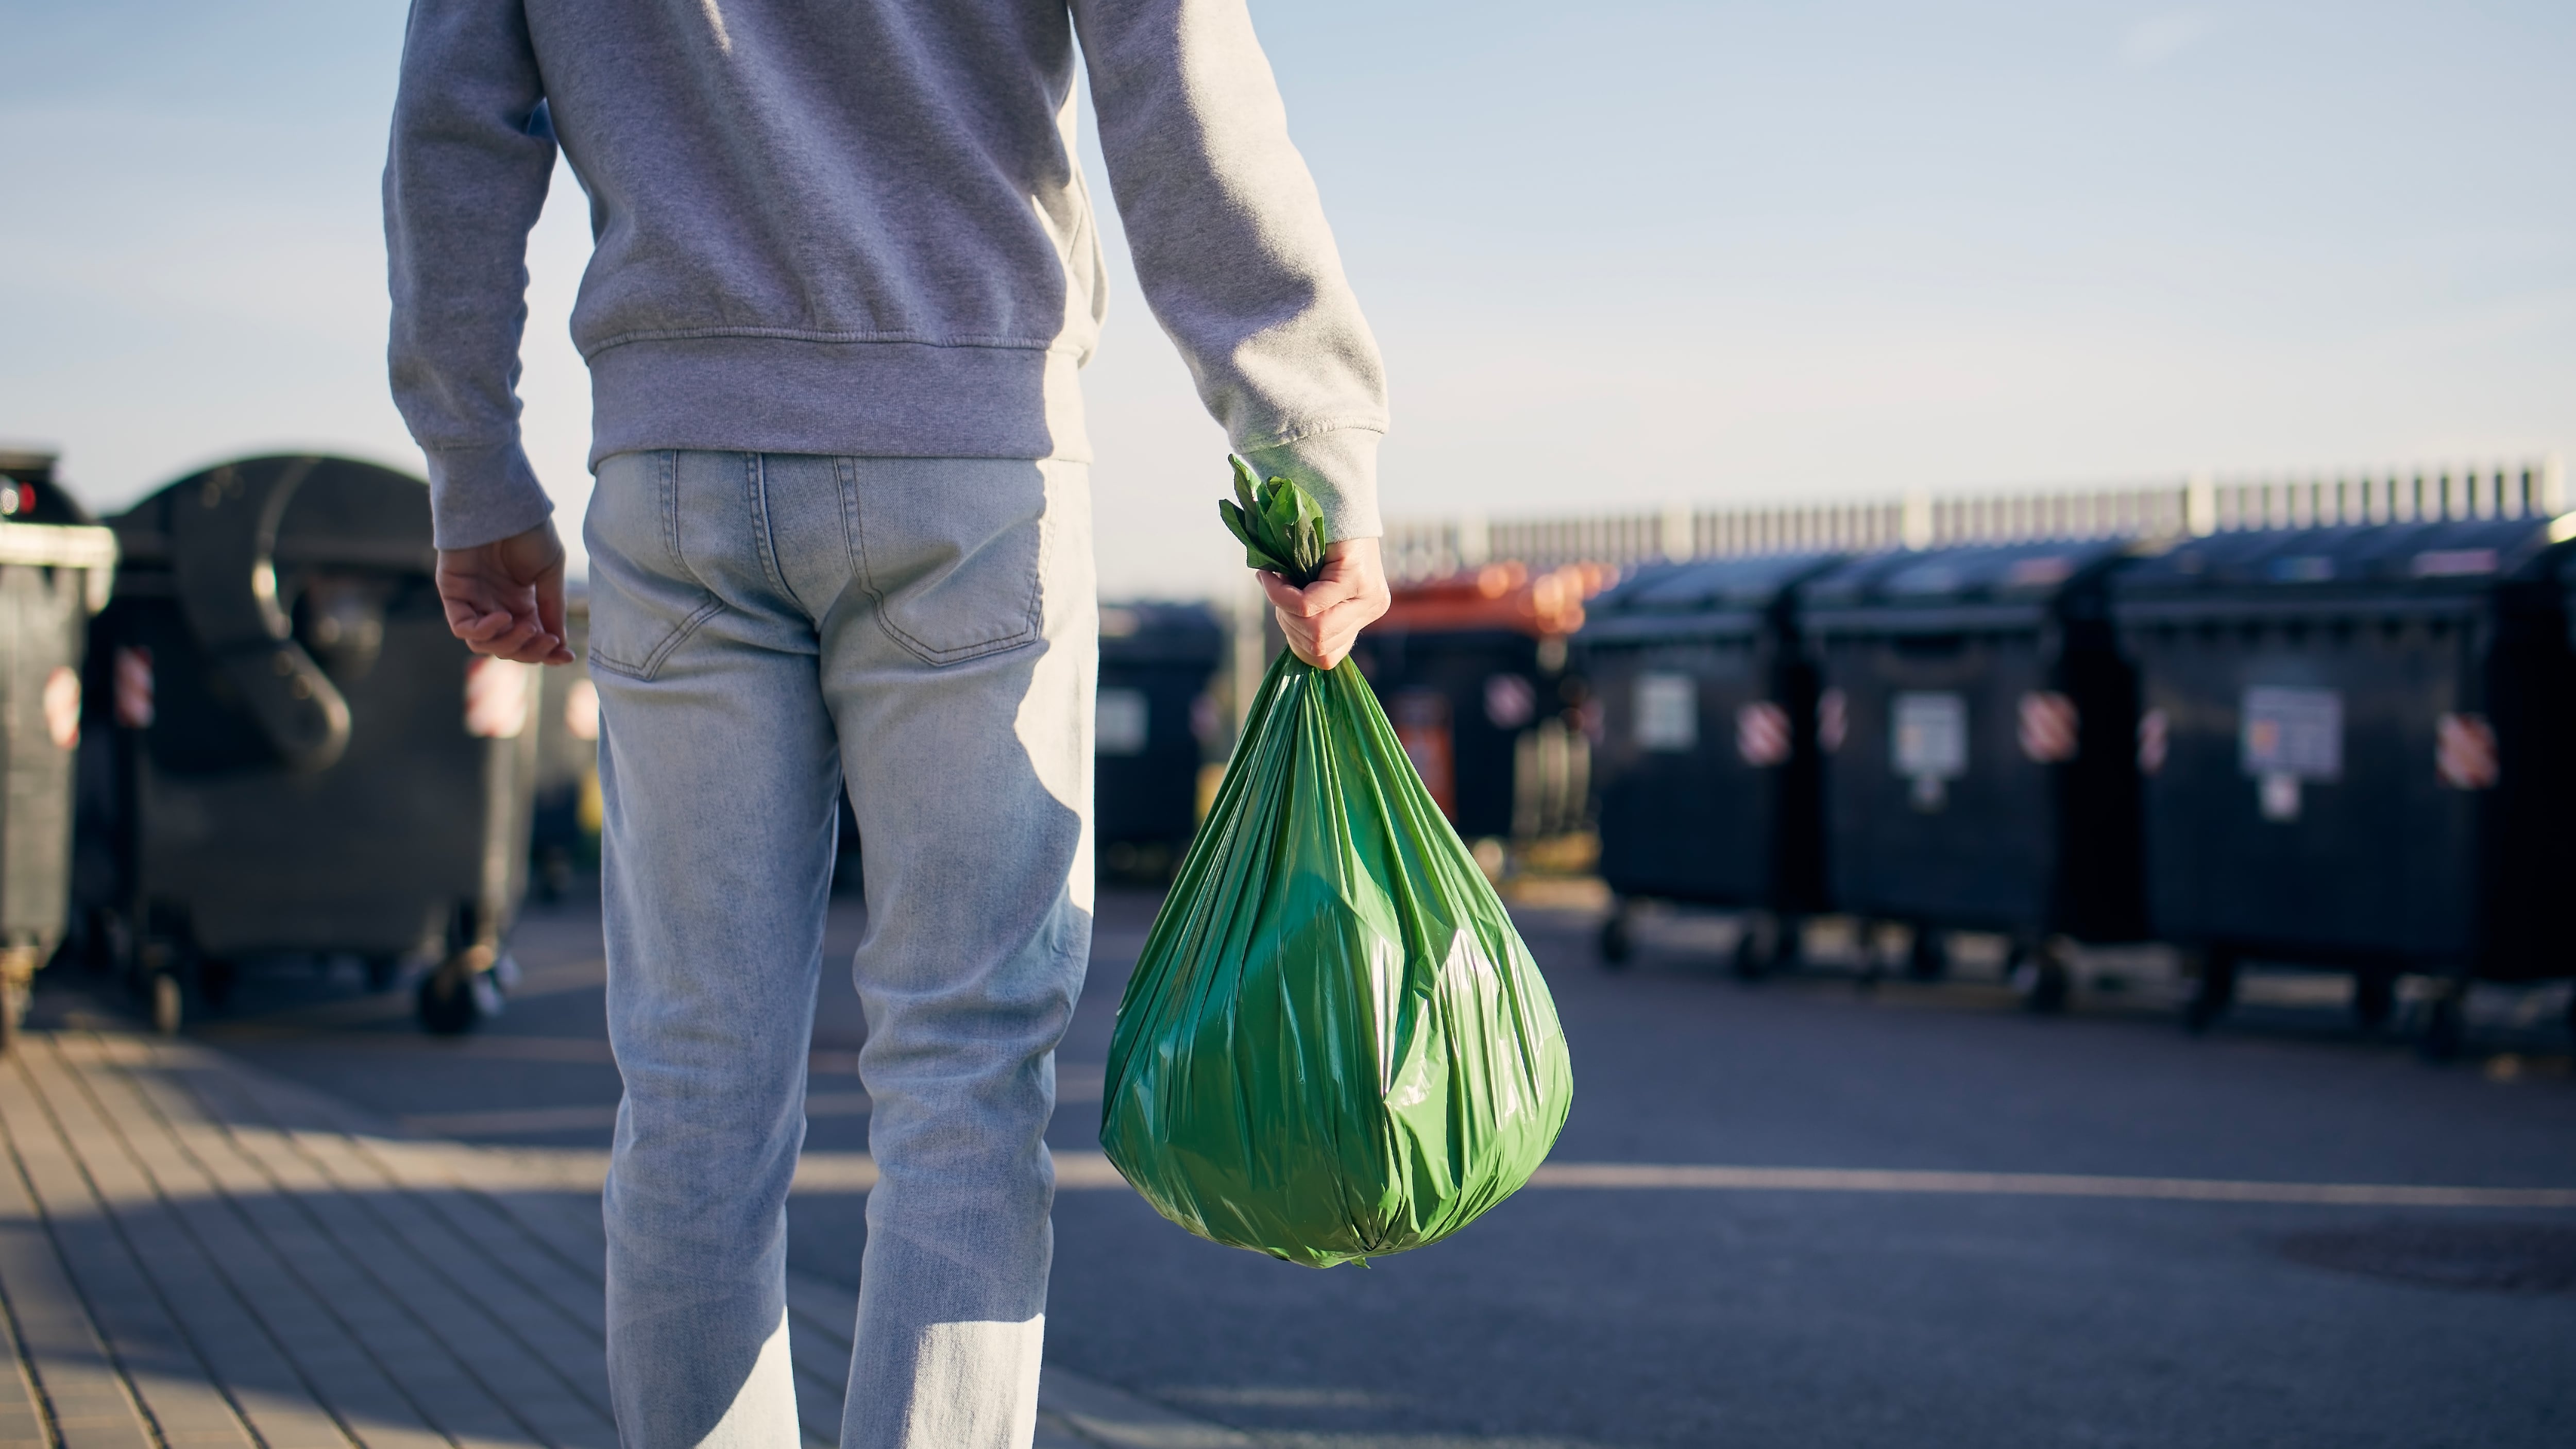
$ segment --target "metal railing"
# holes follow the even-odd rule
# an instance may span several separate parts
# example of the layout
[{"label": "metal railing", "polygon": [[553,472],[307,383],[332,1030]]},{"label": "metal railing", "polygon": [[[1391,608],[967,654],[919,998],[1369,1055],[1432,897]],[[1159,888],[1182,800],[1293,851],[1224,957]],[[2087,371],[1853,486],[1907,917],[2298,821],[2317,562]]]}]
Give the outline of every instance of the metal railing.
[{"label": "metal railing", "polygon": [[1582,561],[1627,566],[1653,560],[1811,551],[1862,552],[1885,548],[2121,537],[2155,538],[2249,529],[2355,523],[2559,515],[2569,509],[2562,460],[2553,456],[2502,463],[2433,465],[2221,480],[2202,473],[2173,483],[2120,488],[1939,496],[1917,489],[1896,499],[1723,509],[1669,508],[1661,511],[1500,520],[1471,517],[1391,521],[1384,543],[1391,573],[1399,582],[1433,578],[1507,558],[1540,570]]}]

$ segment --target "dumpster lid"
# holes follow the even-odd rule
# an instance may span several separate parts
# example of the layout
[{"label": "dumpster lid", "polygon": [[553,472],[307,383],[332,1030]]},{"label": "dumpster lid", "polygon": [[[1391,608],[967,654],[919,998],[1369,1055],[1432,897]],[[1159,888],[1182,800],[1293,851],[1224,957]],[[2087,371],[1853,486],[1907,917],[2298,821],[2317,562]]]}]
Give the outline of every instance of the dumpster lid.
[{"label": "dumpster lid", "polygon": [[2093,579],[2131,553],[2130,541],[2114,539],[1967,546],[1876,554],[1854,560],[1803,587],[1800,597],[1812,623],[1821,628],[1903,626],[1939,628],[2025,627],[2040,620],[2074,584]]},{"label": "dumpster lid", "polygon": [[1591,618],[1580,636],[1587,642],[1682,636],[1733,636],[1754,632],[1797,585],[1842,562],[1847,555],[1828,553],[1797,553],[1675,561],[1640,566],[1588,606]]},{"label": "dumpster lid", "polygon": [[117,531],[125,563],[149,567],[170,567],[177,541],[173,533],[197,515],[175,507],[180,500],[210,495],[205,490],[250,479],[279,480],[292,475],[291,504],[274,522],[273,557],[275,564],[357,568],[428,574],[435,568],[427,484],[415,476],[363,461],[327,455],[271,455],[238,460],[193,473],[154,492],[106,522]]},{"label": "dumpster lid", "polygon": [[1100,648],[1104,661],[1124,664],[1175,663],[1211,665],[1222,656],[1227,629],[1208,606],[1199,603],[1146,600],[1103,604],[1099,611]]},{"label": "dumpster lid", "polygon": [[2356,525],[2219,534],[2193,539],[2123,572],[2112,587],[2122,600],[2227,594],[2285,601],[2301,598],[2370,598],[2381,601],[2478,596],[2498,582],[2546,572],[2557,559],[2551,519],[2525,518]]},{"label": "dumpster lid", "polygon": [[58,482],[56,471],[59,455],[51,451],[12,445],[0,445],[0,518],[16,524],[90,526],[97,520]]},{"label": "dumpster lid", "polygon": [[1519,560],[1502,560],[1444,577],[1401,584],[1392,589],[1389,609],[1372,628],[1380,634],[1455,634],[1515,633],[1541,639],[1575,634],[1585,625],[1586,602],[1610,584],[1615,571],[1598,563],[1572,563],[1537,573]]}]

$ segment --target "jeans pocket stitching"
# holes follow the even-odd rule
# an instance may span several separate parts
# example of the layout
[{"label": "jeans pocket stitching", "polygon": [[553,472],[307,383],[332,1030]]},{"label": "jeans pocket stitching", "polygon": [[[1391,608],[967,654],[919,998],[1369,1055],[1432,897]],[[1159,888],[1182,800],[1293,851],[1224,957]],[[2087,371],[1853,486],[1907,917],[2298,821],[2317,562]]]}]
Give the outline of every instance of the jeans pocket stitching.
[{"label": "jeans pocket stitching", "polygon": [[654,454],[657,465],[656,489],[660,529],[665,550],[676,576],[687,581],[701,602],[638,663],[630,663],[604,651],[594,642],[584,653],[592,666],[639,681],[651,681],[678,646],[722,608],[724,603],[696,574],[687,562],[680,535],[676,451],[662,449]]},{"label": "jeans pocket stitching", "polygon": [[630,664],[603,653],[595,644],[588,652],[590,666],[645,682],[652,681],[672,653],[723,607],[723,600],[710,596],[685,619],[639,664]]},{"label": "jeans pocket stitching", "polygon": [[870,589],[870,596],[877,604],[874,614],[881,628],[898,643],[925,662],[936,667],[1019,648],[1035,641],[1040,631],[1034,608],[1036,584],[1033,579],[1031,590],[1031,618],[1016,631],[948,648],[933,646],[907,633],[892,621],[884,607],[883,596]]}]

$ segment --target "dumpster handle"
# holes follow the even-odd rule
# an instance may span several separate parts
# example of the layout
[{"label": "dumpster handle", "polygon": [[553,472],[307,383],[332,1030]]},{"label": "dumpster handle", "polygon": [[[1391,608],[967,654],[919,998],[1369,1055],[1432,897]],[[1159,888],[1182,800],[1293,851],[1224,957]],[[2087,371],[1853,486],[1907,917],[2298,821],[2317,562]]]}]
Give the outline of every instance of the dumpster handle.
[{"label": "dumpster handle", "polygon": [[292,639],[292,622],[277,601],[274,557],[278,525],[294,492],[321,460],[309,457],[283,460],[281,466],[250,469],[229,465],[210,471],[199,490],[174,498],[171,515],[173,561],[181,607],[203,651],[240,697],[268,740],[293,769],[317,772],[338,761],[350,738],[350,715],[345,699],[306,651]]}]

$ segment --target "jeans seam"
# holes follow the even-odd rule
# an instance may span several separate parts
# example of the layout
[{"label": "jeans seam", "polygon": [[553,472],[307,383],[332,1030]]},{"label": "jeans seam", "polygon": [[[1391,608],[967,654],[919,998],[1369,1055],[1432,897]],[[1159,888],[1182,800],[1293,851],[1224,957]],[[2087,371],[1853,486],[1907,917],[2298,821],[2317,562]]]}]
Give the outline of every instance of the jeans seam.
[{"label": "jeans seam", "polygon": [[1058,540],[1057,534],[1060,523],[1053,478],[1044,462],[1037,464],[1040,476],[1040,500],[1039,535],[1035,567],[1030,583],[1028,610],[1032,636],[1043,636],[1046,624],[1045,607],[1045,587]]},{"label": "jeans seam", "polygon": [[667,450],[657,454],[658,464],[657,493],[666,549],[673,564],[682,574],[694,578],[688,568],[680,541],[676,479],[676,452]]},{"label": "jeans seam", "polygon": [[746,504],[753,528],[755,550],[759,555],[768,580],[782,598],[803,610],[804,606],[784,579],[783,570],[776,557],[776,547],[767,505],[765,454],[746,454],[745,480]]},{"label": "jeans seam", "polygon": [[860,581],[862,590],[875,597],[869,586],[861,548],[857,496],[857,466],[855,458],[840,456],[833,459],[836,482],[839,488],[844,525],[845,550],[852,576]]}]

